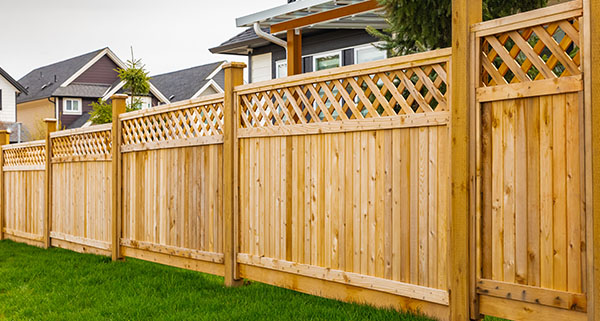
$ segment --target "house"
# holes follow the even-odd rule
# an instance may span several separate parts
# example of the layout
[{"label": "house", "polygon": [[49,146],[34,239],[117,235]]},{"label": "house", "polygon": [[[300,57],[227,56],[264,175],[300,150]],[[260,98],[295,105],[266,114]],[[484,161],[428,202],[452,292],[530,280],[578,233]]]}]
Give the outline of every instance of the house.
[{"label": "house", "polygon": [[151,76],[151,83],[172,102],[180,101],[223,92],[224,82],[224,72],[221,68],[225,61],[221,61],[213,63],[194,67],[182,70]]},{"label": "house", "polygon": [[7,129],[11,131],[10,142],[20,142],[19,132],[20,134],[19,127],[20,125],[16,123],[17,116],[16,107],[17,96],[21,94],[27,94],[27,90],[17,81],[7,73],[4,69],[0,68],[0,129]]},{"label": "house", "polygon": [[[74,128],[81,127],[89,121],[89,113],[92,109],[91,104],[99,99],[109,100],[112,95],[121,91],[124,84],[118,77],[117,68],[123,68],[127,66],[108,48],[104,48],[39,68],[32,71],[18,81],[27,89],[27,93],[20,95],[17,99],[17,121],[22,123],[24,140],[38,139],[44,133],[42,121],[45,118],[56,118],[62,128]],[[149,107],[170,102],[156,87],[151,84],[150,89],[150,94],[142,99],[143,107]]]},{"label": "house", "polygon": [[[302,30],[302,72],[309,72],[387,58],[387,53],[372,45],[379,41],[364,30],[369,23],[357,24],[346,23],[325,29],[309,28]],[[286,49],[280,44],[273,42],[280,42],[285,44],[286,34],[282,33],[271,35],[268,27],[253,27],[244,31],[216,47],[209,49],[214,54],[228,54],[248,57],[248,82],[254,82],[263,81],[287,76]],[[279,12],[285,17],[285,13],[292,13],[303,6],[305,1],[298,1],[289,3],[267,10],[246,16],[252,18],[268,13]],[[379,19],[374,27],[383,28]],[[257,36],[257,30],[261,35]]]}]

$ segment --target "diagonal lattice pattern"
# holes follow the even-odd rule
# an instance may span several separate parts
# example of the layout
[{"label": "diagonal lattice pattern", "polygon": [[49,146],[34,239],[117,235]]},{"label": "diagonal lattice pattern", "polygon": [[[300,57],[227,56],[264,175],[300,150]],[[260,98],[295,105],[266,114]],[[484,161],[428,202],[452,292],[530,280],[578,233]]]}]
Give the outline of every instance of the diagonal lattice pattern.
[{"label": "diagonal lattice pattern", "polygon": [[166,111],[149,115],[145,115],[135,118],[123,120],[122,125],[123,145],[128,145],[160,142],[193,138],[217,135],[222,135],[223,119],[223,101],[214,103],[193,105],[175,110]]},{"label": "diagonal lattice pattern", "polygon": [[52,143],[52,156],[61,158],[83,156],[105,156],[110,155],[112,142],[111,135],[111,130],[104,130],[102,131],[98,131],[58,137],[53,138]]},{"label": "diagonal lattice pattern", "polygon": [[481,41],[481,59],[482,65],[481,74],[482,86],[493,86],[519,83],[577,75],[581,74],[580,23],[578,18],[571,18],[544,25],[540,25],[483,37]]},{"label": "diagonal lattice pattern", "polygon": [[27,146],[20,147],[17,145],[13,145],[9,147],[4,147],[3,153],[4,157],[4,166],[34,166],[45,165],[45,146],[44,142],[39,142],[39,144],[32,145],[31,143],[27,143]]},{"label": "diagonal lattice pattern", "polygon": [[404,69],[361,74],[345,77],[329,78],[307,84],[282,86],[263,91],[242,94],[238,96],[240,107],[240,128],[249,128],[355,120],[448,110],[448,96],[447,63],[438,63],[430,65],[413,67]]}]

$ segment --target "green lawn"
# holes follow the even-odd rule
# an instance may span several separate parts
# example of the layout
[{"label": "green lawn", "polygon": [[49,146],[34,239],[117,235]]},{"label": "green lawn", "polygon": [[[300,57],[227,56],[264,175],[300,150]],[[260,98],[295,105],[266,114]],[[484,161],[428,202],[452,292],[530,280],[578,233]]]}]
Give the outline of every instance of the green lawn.
[{"label": "green lawn", "polygon": [[169,267],[133,259],[114,263],[105,257],[80,254],[60,249],[45,250],[4,240],[0,242],[0,320],[195,320],[408,320],[429,320],[428,318],[325,299],[254,282],[239,288],[224,288],[222,278],[205,274]]}]

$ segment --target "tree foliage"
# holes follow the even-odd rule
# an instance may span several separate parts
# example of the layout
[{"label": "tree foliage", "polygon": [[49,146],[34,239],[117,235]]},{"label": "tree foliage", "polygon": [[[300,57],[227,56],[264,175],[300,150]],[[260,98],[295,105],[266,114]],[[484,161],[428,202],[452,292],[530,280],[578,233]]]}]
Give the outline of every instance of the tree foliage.
[{"label": "tree foliage", "polygon": [[[134,59],[133,50],[131,60],[126,61],[126,68],[119,68],[114,70],[118,72],[119,79],[124,82],[123,88],[130,97],[130,103],[127,104],[126,111],[138,110],[141,105],[141,101],[138,97],[149,94],[150,88],[150,79],[144,65],[142,64],[141,59]],[[92,102],[92,110],[90,113],[90,119],[93,124],[102,124],[112,122],[112,105],[102,99],[98,99],[98,102]]]},{"label": "tree foliage", "polygon": [[[443,48],[451,46],[452,11],[451,0],[378,0],[385,8],[385,16],[390,26],[388,29],[380,31],[368,26],[367,31],[379,39],[384,43],[377,45],[380,49],[387,50],[390,56],[397,56],[434,49]],[[483,19],[488,20],[542,7],[546,5],[547,0],[483,0]]]}]

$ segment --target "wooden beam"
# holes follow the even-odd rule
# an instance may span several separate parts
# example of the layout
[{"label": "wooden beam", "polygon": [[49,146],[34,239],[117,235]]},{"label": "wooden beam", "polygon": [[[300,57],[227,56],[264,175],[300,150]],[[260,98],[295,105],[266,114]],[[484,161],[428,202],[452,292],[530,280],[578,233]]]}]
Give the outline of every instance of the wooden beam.
[{"label": "wooden beam", "polygon": [[471,229],[474,225],[471,218],[475,215],[472,211],[470,192],[473,190],[471,186],[474,168],[472,158],[474,151],[474,137],[471,137],[470,110],[475,92],[475,85],[470,67],[472,63],[471,50],[475,44],[471,39],[470,26],[482,21],[482,0],[452,0],[452,57],[450,71],[451,119],[451,204],[449,262],[450,320],[470,320],[470,295],[472,291],[471,266],[473,259],[470,255],[470,237],[476,237]]},{"label": "wooden beam", "polygon": [[45,187],[44,191],[45,195],[44,214],[44,220],[43,237],[44,247],[49,249],[50,245],[50,237],[52,208],[51,204],[52,200],[51,196],[52,196],[51,190],[52,186],[51,181],[51,168],[52,146],[52,141],[50,135],[52,132],[56,131],[57,125],[57,119],[43,119],[46,125],[45,158]]},{"label": "wooden beam", "polygon": [[583,44],[583,51],[585,118],[585,143],[586,165],[586,217],[587,235],[586,239],[587,259],[587,274],[588,320],[600,320],[600,125],[600,76],[600,19],[596,19],[600,14],[600,2],[596,0],[583,0],[583,19],[584,23],[583,30],[584,37]]},{"label": "wooden beam", "polygon": [[287,64],[288,76],[298,75],[302,73],[302,41],[301,30],[287,30]]},{"label": "wooden beam", "polygon": [[0,130],[0,240],[4,239],[3,238],[3,234],[5,211],[5,191],[4,176],[4,172],[3,168],[4,166],[4,162],[3,151],[2,146],[10,143],[10,134],[8,130]]},{"label": "wooden beam", "polygon": [[226,286],[238,286],[242,284],[237,271],[237,253],[239,249],[237,219],[238,221],[237,186],[238,157],[237,118],[237,102],[236,98],[235,87],[243,84],[243,69],[247,66],[243,63],[235,62],[225,64],[222,68],[225,73],[224,96],[223,155],[223,213],[224,231],[223,236],[224,258],[224,277]]},{"label": "wooden beam", "polygon": [[121,123],[118,116],[126,111],[126,103],[127,95],[121,94],[116,94],[111,97],[112,103],[112,127],[111,131],[112,145],[111,151],[112,157],[112,223],[111,248],[112,260],[115,261],[121,258],[120,247],[119,243],[121,236],[121,205],[122,191],[121,187],[122,183],[122,167],[120,146],[121,144]]},{"label": "wooden beam", "polygon": [[271,25],[270,32],[273,33],[277,33],[283,31],[287,31],[304,27],[319,23],[325,22],[353,15],[370,11],[377,9],[381,6],[377,0],[370,0],[350,5],[346,5],[339,8],[317,13],[299,18]]}]

